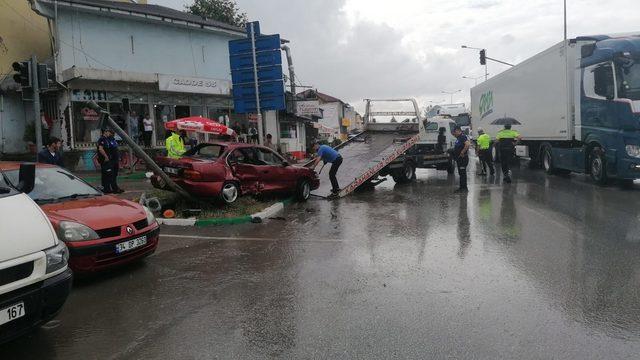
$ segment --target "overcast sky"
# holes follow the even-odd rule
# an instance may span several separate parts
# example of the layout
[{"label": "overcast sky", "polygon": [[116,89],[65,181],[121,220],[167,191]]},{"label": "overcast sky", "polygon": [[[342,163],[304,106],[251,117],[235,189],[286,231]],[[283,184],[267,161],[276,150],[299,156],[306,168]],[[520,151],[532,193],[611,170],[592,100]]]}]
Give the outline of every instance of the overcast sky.
[{"label": "overcast sky", "polygon": [[[295,68],[300,82],[342,99],[361,109],[363,98],[401,97],[418,97],[421,106],[430,105],[429,101],[451,101],[449,96],[441,92],[463,90],[454,95],[453,101],[469,103],[469,90],[474,84],[473,80],[462,79],[462,76],[476,77],[485,74],[476,50],[461,49],[461,44],[487,49],[488,56],[513,63],[521,61],[562,40],[563,34],[563,0],[303,0],[238,0],[238,4],[251,20],[260,20],[263,33],[278,33],[290,41]],[[568,36],[639,31],[640,0],[567,0],[568,4]],[[192,0],[148,0],[150,2],[182,10]],[[507,66],[489,63],[490,76],[505,70]]]}]

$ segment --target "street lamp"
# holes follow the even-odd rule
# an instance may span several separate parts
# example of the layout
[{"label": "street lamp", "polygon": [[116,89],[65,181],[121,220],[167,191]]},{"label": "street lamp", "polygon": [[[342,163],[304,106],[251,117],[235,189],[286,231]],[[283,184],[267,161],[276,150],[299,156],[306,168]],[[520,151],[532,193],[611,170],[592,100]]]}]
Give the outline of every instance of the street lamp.
[{"label": "street lamp", "polygon": [[450,95],[451,97],[450,103],[453,104],[453,95],[457,93],[463,91],[459,89],[460,90],[450,91],[441,91],[442,93]]},{"label": "street lamp", "polygon": [[477,85],[477,80],[485,76],[472,77],[466,76],[462,76],[463,79],[468,79],[473,80],[475,81],[475,85]]}]

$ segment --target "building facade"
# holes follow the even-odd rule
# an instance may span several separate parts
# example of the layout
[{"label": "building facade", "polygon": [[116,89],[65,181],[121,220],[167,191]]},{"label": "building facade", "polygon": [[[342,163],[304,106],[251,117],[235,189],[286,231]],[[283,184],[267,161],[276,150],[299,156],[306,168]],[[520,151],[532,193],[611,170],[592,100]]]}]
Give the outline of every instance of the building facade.
[{"label": "building facade", "polygon": [[49,58],[53,55],[49,24],[47,20],[33,11],[28,1],[24,0],[16,1],[0,1],[0,154],[9,153],[18,153],[27,151],[27,144],[23,139],[27,123],[35,123],[35,117],[30,103],[23,104],[21,94],[17,92],[18,86],[12,78],[13,73],[12,62],[23,61],[35,55],[40,59]]},{"label": "building facade", "polygon": [[226,122],[245,117],[233,114],[228,47],[229,40],[245,37],[244,29],[210,20],[161,6],[100,0],[33,0],[33,9],[52,23],[52,40],[55,45],[54,67],[59,85],[55,98],[55,126],[53,134],[61,137],[71,149],[87,151],[79,158],[76,168],[91,169],[95,167],[95,142],[100,135],[98,114],[86,105],[87,101],[94,101],[109,112],[119,125],[135,139],[141,139],[141,119],[147,114],[154,122],[152,141],[155,146],[164,146],[164,123],[177,118],[199,115]]}]

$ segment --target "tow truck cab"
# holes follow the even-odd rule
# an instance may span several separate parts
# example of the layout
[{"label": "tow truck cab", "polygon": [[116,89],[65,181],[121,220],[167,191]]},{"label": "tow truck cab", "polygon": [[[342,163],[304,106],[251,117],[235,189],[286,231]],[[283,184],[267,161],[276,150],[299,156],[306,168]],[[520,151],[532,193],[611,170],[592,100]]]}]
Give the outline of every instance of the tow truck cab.
[{"label": "tow truck cab", "polygon": [[11,340],[52,319],[61,309],[70,291],[72,282],[72,274],[68,266],[68,251],[64,243],[59,241],[55,232],[47,217],[37,204],[25,194],[33,190],[35,175],[35,164],[22,164],[20,171],[20,184],[14,188],[0,171],[0,343]]}]

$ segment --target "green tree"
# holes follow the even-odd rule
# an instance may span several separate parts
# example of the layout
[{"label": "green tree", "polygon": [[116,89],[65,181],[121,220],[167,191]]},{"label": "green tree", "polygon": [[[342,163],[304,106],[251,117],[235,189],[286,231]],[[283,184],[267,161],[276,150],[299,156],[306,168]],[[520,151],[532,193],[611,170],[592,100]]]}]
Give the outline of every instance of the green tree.
[{"label": "green tree", "polygon": [[237,5],[235,0],[195,0],[192,5],[185,5],[186,11],[192,14],[244,28],[245,24],[247,21],[247,17],[246,13],[240,11],[239,7]]}]

